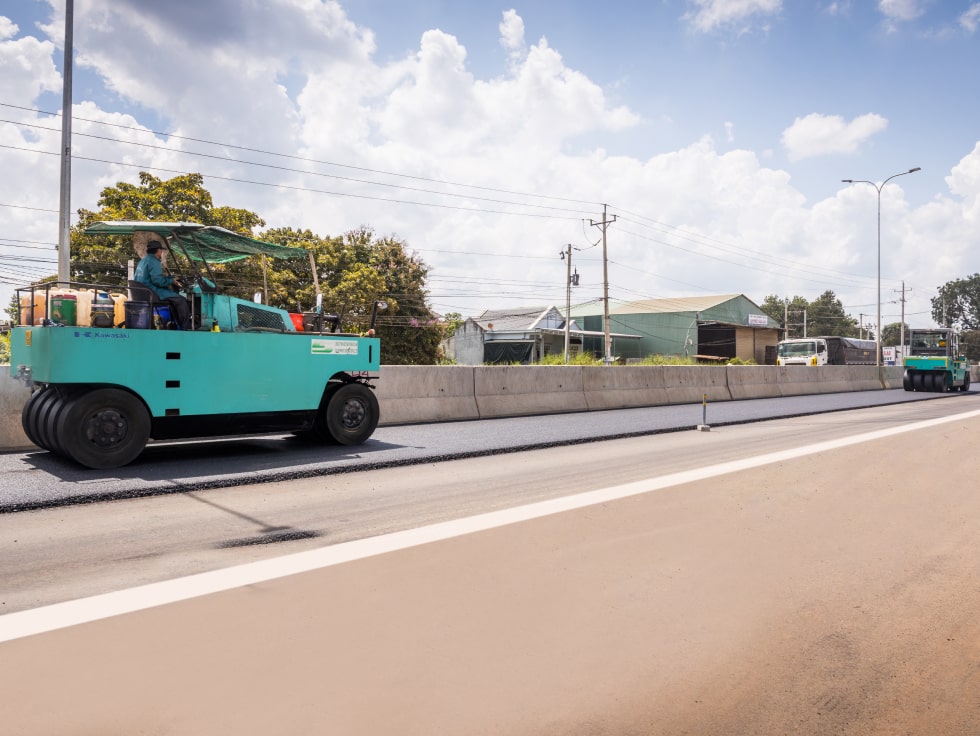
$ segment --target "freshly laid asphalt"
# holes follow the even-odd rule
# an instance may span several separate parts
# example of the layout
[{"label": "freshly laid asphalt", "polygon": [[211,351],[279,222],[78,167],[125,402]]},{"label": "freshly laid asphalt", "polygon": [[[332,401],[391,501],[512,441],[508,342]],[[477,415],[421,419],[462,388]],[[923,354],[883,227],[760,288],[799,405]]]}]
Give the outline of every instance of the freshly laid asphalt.
[{"label": "freshly laid asphalt", "polygon": [[90,470],[43,450],[0,454],[0,513],[73,504],[309,477],[494,454],[625,437],[693,429],[699,425],[718,426],[924,400],[973,400],[980,392],[941,394],[906,392],[900,389],[806,396],[653,407],[622,410],[380,427],[364,445],[348,447],[316,444],[287,435],[279,435],[152,443],[134,463],[114,470]]}]

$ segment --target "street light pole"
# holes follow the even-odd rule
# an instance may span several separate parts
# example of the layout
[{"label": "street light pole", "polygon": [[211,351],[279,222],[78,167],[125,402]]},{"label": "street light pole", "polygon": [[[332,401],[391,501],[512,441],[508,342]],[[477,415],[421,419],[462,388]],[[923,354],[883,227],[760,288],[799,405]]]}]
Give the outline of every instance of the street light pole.
[{"label": "street light pole", "polygon": [[877,190],[877,308],[876,331],[876,366],[881,367],[881,247],[881,191],[888,182],[897,177],[921,171],[921,167],[915,167],[888,177],[880,184],[867,180],[842,179],[842,183],[868,183]]}]

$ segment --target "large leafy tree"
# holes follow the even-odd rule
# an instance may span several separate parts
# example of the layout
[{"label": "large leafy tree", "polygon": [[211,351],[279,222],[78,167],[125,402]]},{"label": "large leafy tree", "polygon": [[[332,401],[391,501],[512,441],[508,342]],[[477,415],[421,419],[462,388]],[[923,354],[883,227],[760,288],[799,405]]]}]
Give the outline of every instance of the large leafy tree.
[{"label": "large leafy tree", "polygon": [[[882,327],[882,346],[897,346],[901,344],[902,336],[902,322],[894,322]],[[904,324],[904,332],[905,342],[908,343],[909,328],[908,324]]]},{"label": "large leafy tree", "polygon": [[860,332],[856,320],[845,312],[843,306],[832,290],[828,290],[811,302],[801,296],[785,298],[773,294],[766,297],[761,305],[762,311],[770,317],[784,324],[787,338],[801,337],[805,334],[813,336],[820,335],[830,335],[848,337],[858,337]]},{"label": "large leafy tree", "polygon": [[932,317],[937,324],[945,326],[956,326],[963,330],[980,330],[980,274],[974,274],[965,278],[949,281],[938,289],[937,296],[931,299]]},{"label": "large leafy tree", "polygon": [[384,291],[376,296],[388,306],[379,312],[376,330],[382,342],[382,359],[387,364],[433,364],[440,359],[440,344],[444,334],[443,325],[428,306],[426,284],[428,266],[415,254],[409,253],[405,244],[393,236],[378,238],[370,228],[361,227],[344,235],[344,256],[366,265],[384,283]]},{"label": "large leafy tree", "polygon": [[318,287],[324,312],[340,315],[344,330],[363,331],[368,328],[372,314],[377,314],[376,333],[382,342],[382,360],[388,364],[433,364],[439,360],[443,326],[428,306],[426,286],[428,267],[415,255],[408,252],[406,244],[394,237],[378,237],[370,228],[362,227],[345,233],[342,237],[324,238],[309,231],[282,227],[260,233],[260,239],[284,245],[297,245],[309,250],[315,263],[317,282],[311,281],[309,262],[285,261],[276,264],[275,274],[270,280],[270,302],[293,310],[308,311],[315,305]]},{"label": "large leafy tree", "polygon": [[811,303],[807,313],[808,325],[807,329],[809,335],[832,335],[844,337],[859,337],[859,330],[857,321],[845,312],[842,304],[832,290],[827,290]]},{"label": "large leafy tree", "polygon": [[[83,230],[93,223],[102,220],[145,220],[194,222],[206,225],[216,225],[242,234],[251,235],[253,228],[266,224],[257,214],[248,210],[213,205],[212,195],[203,185],[203,175],[194,173],[163,180],[141,171],[139,185],[122,182],[102,190],[96,211],[79,209],[79,223],[71,229],[71,273],[73,281],[121,286],[126,283],[127,271],[126,262],[136,256],[129,240],[114,237],[86,235]],[[216,270],[219,286],[231,287],[236,295],[247,296],[261,284],[261,269],[233,264]]]},{"label": "large leafy tree", "polygon": [[768,316],[782,324],[786,331],[786,337],[801,337],[803,333],[803,322],[810,303],[802,296],[795,296],[790,299],[771,294],[765,297],[761,306],[762,311]]},{"label": "large leafy tree", "polygon": [[968,358],[969,362],[975,364],[980,362],[980,330],[968,330],[961,333],[960,343],[961,351]]}]

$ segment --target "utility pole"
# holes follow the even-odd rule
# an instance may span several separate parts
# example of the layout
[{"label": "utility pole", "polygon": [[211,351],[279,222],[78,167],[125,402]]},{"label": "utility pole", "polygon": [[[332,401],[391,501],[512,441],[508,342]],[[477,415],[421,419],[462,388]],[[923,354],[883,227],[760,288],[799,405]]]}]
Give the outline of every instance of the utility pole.
[{"label": "utility pole", "polygon": [[864,317],[863,313],[859,313],[859,335],[860,339],[864,339],[864,332],[863,317]]},{"label": "utility pole", "polygon": [[905,290],[906,292],[904,281],[902,281],[901,295],[899,300],[901,304],[900,338],[900,346],[903,358],[905,354],[905,332],[904,328],[905,318],[905,304],[906,300],[905,295]]},{"label": "utility pole", "polygon": [[70,281],[70,207],[71,161],[72,83],[73,47],[73,0],[66,0],[65,13],[65,23],[62,120],[61,160],[58,249],[58,281]]},{"label": "utility pole", "polygon": [[612,220],[607,220],[607,205],[603,203],[603,218],[601,222],[596,222],[590,219],[590,225],[593,226],[601,227],[602,231],[603,270],[604,306],[604,364],[608,366],[611,362],[610,310],[608,288],[609,287],[608,276],[607,244],[606,233],[608,225],[614,223],[617,218],[616,214],[612,216]]},{"label": "utility pole", "polygon": [[572,273],[571,254],[572,248],[571,244],[566,244],[566,250],[561,253],[562,259],[566,260],[567,271],[566,288],[566,306],[564,332],[564,363],[568,365],[570,357],[570,300],[572,281]]}]

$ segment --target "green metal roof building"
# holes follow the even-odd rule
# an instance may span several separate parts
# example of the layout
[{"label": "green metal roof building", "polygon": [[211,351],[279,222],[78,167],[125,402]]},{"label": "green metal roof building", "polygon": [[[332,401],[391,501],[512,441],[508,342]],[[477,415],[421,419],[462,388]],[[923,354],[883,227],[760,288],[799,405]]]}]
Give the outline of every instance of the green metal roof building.
[{"label": "green metal roof building", "polygon": [[[638,359],[653,355],[670,355],[694,357],[704,361],[725,361],[735,358],[760,364],[774,362],[774,352],[782,327],[780,323],[764,314],[760,307],[741,293],[715,296],[654,299],[629,302],[610,302],[610,332],[640,334],[641,340],[612,340],[612,356],[621,359]],[[571,316],[585,330],[592,332],[604,331],[602,300],[571,307]],[[586,337],[582,348],[601,357],[604,353],[602,337]]]}]

